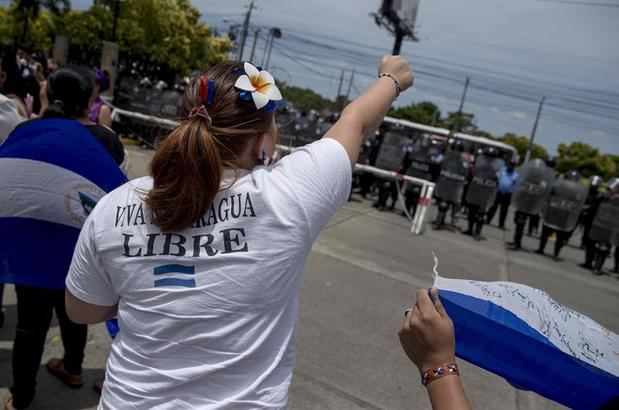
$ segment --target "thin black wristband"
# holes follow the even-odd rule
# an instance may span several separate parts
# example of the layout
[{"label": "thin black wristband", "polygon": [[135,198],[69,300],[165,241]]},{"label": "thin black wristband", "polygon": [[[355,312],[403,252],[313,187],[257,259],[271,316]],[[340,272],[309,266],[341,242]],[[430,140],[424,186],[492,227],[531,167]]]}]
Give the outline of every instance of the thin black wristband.
[{"label": "thin black wristband", "polygon": [[391,78],[394,82],[396,87],[396,99],[398,98],[401,92],[401,88],[399,82],[395,77],[388,73],[382,73],[378,75],[379,80],[381,77],[387,77]]}]

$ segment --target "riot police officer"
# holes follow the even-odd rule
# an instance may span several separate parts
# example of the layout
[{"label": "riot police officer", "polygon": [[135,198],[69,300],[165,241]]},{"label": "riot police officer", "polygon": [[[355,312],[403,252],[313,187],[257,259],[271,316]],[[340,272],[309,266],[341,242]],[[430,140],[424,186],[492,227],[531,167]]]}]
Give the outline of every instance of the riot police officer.
[{"label": "riot police officer", "polygon": [[600,275],[605,261],[610,252],[612,246],[619,247],[619,178],[612,178],[607,185],[607,191],[600,202],[594,217],[588,234],[589,238],[587,250],[593,252],[593,274]]},{"label": "riot police officer", "polygon": [[[433,155],[435,150],[432,146],[432,141],[429,136],[424,135],[416,142],[409,145],[406,149],[406,153],[402,165],[402,171],[408,175],[413,177],[430,181],[432,180]],[[415,184],[407,183],[404,194],[405,198],[405,206],[409,213],[414,216],[421,191],[420,186]]]},{"label": "riot police officer", "polygon": [[483,155],[477,158],[472,173],[472,177],[468,189],[466,199],[469,208],[468,215],[468,228],[463,234],[474,236],[475,240],[480,240],[482,228],[485,220],[487,210],[493,202],[495,197],[498,185],[499,172],[503,165],[503,161],[499,159],[497,150],[493,147],[489,147],[484,151]]},{"label": "riot police officer", "polygon": [[586,187],[581,182],[581,175],[576,171],[572,171],[567,172],[562,179],[557,180],[552,186],[544,209],[542,233],[540,239],[539,247],[536,253],[543,254],[548,238],[552,233],[556,233],[556,238],[553,259],[558,261],[560,250],[569,238],[575,227],[583,204],[587,195]]},{"label": "riot police officer", "polygon": [[[588,235],[595,213],[596,212],[602,197],[599,191],[602,179],[599,175],[590,176],[588,194],[581,211],[579,222],[583,227],[583,233],[581,239],[581,249],[586,249],[588,239]],[[592,268],[591,263],[585,263],[583,267],[590,269]]]},{"label": "riot police officer", "polygon": [[440,229],[444,225],[447,212],[451,209],[451,226],[455,225],[462,193],[469,169],[469,163],[463,155],[464,145],[460,140],[455,139],[451,141],[450,146],[444,157],[438,178],[436,184],[435,196],[437,197],[439,213],[434,224],[434,229]]},{"label": "riot police officer", "polygon": [[[364,163],[371,166],[375,166],[378,155],[385,136],[388,130],[388,127],[386,123],[382,123],[374,135],[366,141],[362,148],[362,155],[359,156],[364,158]],[[367,194],[371,192],[372,187],[376,180],[372,174],[367,172],[362,172],[360,175],[360,189],[359,193],[364,199]]]},{"label": "riot police officer", "polygon": [[513,242],[507,244],[508,249],[514,250],[518,250],[522,249],[522,239],[527,221],[541,214],[547,196],[554,181],[554,171],[547,167],[546,163],[540,159],[532,159],[521,168],[519,178],[514,193],[512,203],[515,208],[514,221],[516,226],[513,239]]}]

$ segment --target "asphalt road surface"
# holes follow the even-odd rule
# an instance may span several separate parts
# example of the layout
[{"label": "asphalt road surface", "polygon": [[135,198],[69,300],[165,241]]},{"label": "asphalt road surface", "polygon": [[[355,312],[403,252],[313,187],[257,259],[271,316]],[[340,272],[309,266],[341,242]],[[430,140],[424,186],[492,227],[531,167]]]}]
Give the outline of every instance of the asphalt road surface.
[{"label": "asphalt road surface", "polygon": [[[296,363],[289,404],[290,409],[424,409],[430,406],[416,370],[403,353],[398,343],[397,332],[405,308],[411,304],[417,289],[432,285],[432,251],[440,260],[439,271],[443,276],[487,281],[506,280],[522,283],[545,290],[561,303],[587,315],[615,332],[619,331],[619,279],[610,273],[597,277],[577,266],[583,259],[583,252],[571,245],[562,250],[563,261],[555,262],[550,258],[531,253],[506,251],[503,244],[513,236],[512,225],[504,232],[493,226],[484,226],[484,239],[478,242],[459,233],[446,230],[434,231],[428,226],[423,236],[412,236],[408,220],[394,212],[379,212],[370,206],[372,202],[353,195],[353,200],[338,212],[319,237],[307,262],[303,283],[297,339]],[[90,387],[94,378],[102,376],[110,341],[102,324],[90,328],[84,366],[86,385],[81,390],[69,390],[48,374],[42,365],[38,378],[37,395],[31,409],[64,410],[96,408],[98,396]],[[562,407],[533,393],[516,390],[501,378],[460,360],[463,384],[474,409],[548,409]],[[16,310],[14,290],[8,285],[5,294],[6,325],[0,331],[0,396],[11,383],[11,359]],[[152,152],[129,146],[131,161],[130,178],[143,175]],[[48,334],[43,362],[63,353],[58,327],[55,322]],[[525,237],[524,246],[537,247],[537,238]],[[578,244],[581,236],[577,231],[570,244]]]}]

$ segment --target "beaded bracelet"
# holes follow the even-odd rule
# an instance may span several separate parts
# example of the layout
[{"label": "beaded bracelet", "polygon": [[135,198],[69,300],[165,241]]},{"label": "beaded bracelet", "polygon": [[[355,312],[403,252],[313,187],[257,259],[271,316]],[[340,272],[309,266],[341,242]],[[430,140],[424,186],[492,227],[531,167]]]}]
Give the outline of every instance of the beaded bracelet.
[{"label": "beaded bracelet", "polygon": [[396,99],[398,98],[401,92],[401,89],[399,81],[393,76],[391,74],[387,73],[382,73],[380,74],[379,74],[378,78],[387,77],[391,78],[394,82],[396,87]]},{"label": "beaded bracelet", "polygon": [[457,364],[453,363],[447,363],[436,368],[428,370],[423,373],[421,380],[423,385],[426,386],[431,382],[437,379],[445,376],[454,375],[459,375],[459,370]]}]

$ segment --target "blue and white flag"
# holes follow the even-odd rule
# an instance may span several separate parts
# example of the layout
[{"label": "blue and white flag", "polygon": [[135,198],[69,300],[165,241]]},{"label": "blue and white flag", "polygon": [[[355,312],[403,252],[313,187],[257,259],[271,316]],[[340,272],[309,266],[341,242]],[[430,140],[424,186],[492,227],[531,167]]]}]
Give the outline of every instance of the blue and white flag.
[{"label": "blue and white flag", "polygon": [[596,409],[619,397],[619,337],[586,316],[556,302],[546,292],[523,285],[510,282],[486,282],[451,279],[436,276],[434,286],[438,288],[441,301],[454,323],[456,338],[456,353],[459,357],[500,376],[519,389],[532,391],[571,408],[580,409]]},{"label": "blue and white flag", "polygon": [[0,148],[0,282],[55,289],[65,289],[64,281],[81,228],[85,220],[100,198],[127,180],[106,149],[87,128],[76,121],[61,119],[42,119],[25,123],[17,127]]}]

